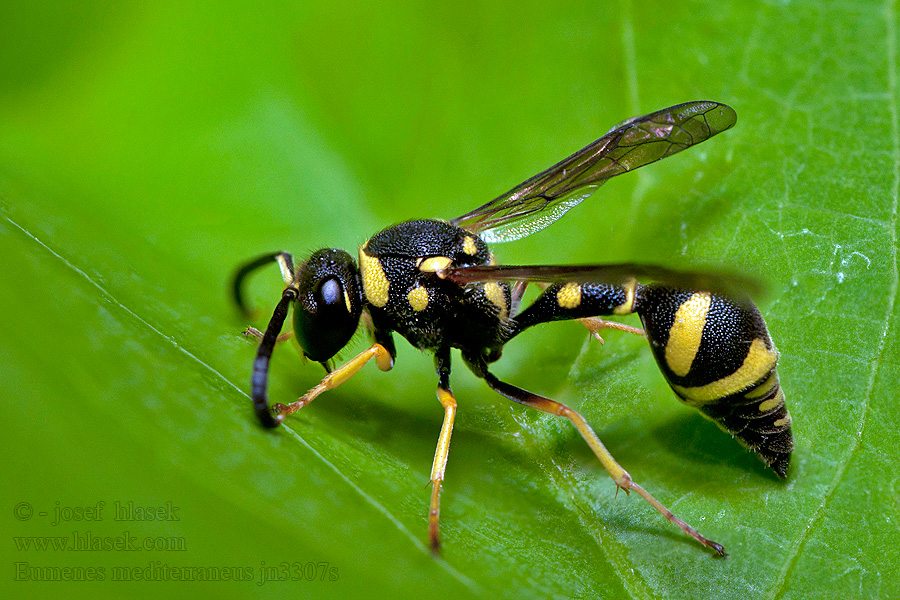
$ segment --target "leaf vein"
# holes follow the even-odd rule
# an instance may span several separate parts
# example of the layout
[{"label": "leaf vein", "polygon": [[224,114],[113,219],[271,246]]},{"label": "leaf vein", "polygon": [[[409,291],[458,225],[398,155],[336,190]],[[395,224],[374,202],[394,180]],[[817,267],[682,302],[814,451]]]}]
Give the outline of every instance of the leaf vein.
[{"label": "leaf vein", "polygon": [[859,450],[866,425],[873,391],[882,362],[889,334],[900,281],[897,258],[898,226],[898,206],[900,202],[900,119],[900,108],[898,108],[897,53],[896,27],[893,20],[896,0],[886,0],[882,11],[886,26],[886,55],[888,109],[891,117],[892,163],[892,180],[890,230],[891,235],[890,254],[892,273],[883,320],[883,325],[877,348],[872,358],[870,371],[862,401],[856,428],[857,435],[852,436],[850,448],[836,466],[835,474],[820,502],[810,517],[798,540],[792,546],[781,571],[770,591],[769,597],[774,599],[783,597],[786,590],[786,582],[796,566],[803,549],[814,531],[824,518],[827,506],[836,493],[849,465]]}]

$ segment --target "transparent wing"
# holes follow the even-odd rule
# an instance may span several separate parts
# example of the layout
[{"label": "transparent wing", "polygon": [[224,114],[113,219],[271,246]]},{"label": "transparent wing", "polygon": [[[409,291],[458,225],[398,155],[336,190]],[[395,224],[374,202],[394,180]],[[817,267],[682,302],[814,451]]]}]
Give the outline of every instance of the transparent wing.
[{"label": "transparent wing", "polygon": [[723,272],[683,271],[660,266],[631,263],[619,264],[561,266],[553,265],[530,265],[518,266],[490,265],[450,268],[441,273],[442,277],[461,285],[474,282],[497,281],[510,281],[544,283],[601,283],[619,285],[632,278],[644,281],[650,281],[677,288],[711,292],[727,296],[735,300],[742,300],[751,296],[760,296],[764,291],[760,283],[755,279],[736,273]]},{"label": "transparent wing", "polygon": [[696,101],[677,105],[646,115],[630,119],[616,126],[605,135],[574,154],[481,207],[450,221],[453,224],[477,233],[488,243],[511,241],[531,234],[549,225],[590,195],[608,179],[677,153],[732,127],[737,119],[735,111],[725,104],[706,101]]}]

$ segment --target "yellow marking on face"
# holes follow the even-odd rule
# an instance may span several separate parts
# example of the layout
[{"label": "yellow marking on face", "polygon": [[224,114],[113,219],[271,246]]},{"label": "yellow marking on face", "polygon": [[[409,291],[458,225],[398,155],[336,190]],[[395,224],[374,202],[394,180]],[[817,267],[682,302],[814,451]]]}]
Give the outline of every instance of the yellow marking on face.
[{"label": "yellow marking on face", "polygon": [[778,383],[777,373],[773,372],[765,381],[754,389],[745,394],[745,398],[752,399],[761,398],[767,395]]},{"label": "yellow marking on face", "polygon": [[348,313],[352,313],[352,307],[350,298],[348,293],[345,288],[343,292],[344,299],[346,308],[347,308]]},{"label": "yellow marking on face", "polygon": [[464,240],[462,250],[467,254],[471,256],[475,256],[478,252],[477,246],[475,242],[475,238],[471,236],[467,236]]},{"label": "yellow marking on face", "polygon": [[423,310],[427,307],[429,300],[427,290],[421,286],[417,286],[408,292],[407,299],[410,305],[415,311],[419,312]]},{"label": "yellow marking on face", "polygon": [[711,301],[710,293],[695,293],[679,307],[675,314],[674,322],[669,332],[669,338],[665,348],[665,361],[674,374],[680,377],[687,375],[696,356],[703,336],[703,331]]},{"label": "yellow marking on face", "polygon": [[773,426],[780,427],[789,426],[792,421],[790,415],[784,417],[773,422]]},{"label": "yellow marking on face", "polygon": [[633,310],[637,281],[632,278],[622,285],[626,293],[626,300],[620,305],[613,309],[613,314],[618,315],[632,314]]},{"label": "yellow marking on face", "polygon": [[755,338],[752,343],[749,352],[740,368],[732,374],[704,386],[688,387],[672,385],[673,389],[682,397],[687,404],[697,406],[737,393],[749,387],[774,368],[778,359],[777,351],[767,348],[765,342],[760,338]]},{"label": "yellow marking on face", "polygon": [[449,267],[453,260],[452,258],[441,256],[436,256],[417,260],[417,268],[422,272],[427,272],[436,273],[444,270]]},{"label": "yellow marking on face", "polygon": [[581,302],[581,286],[574,282],[569,282],[559,289],[557,293],[557,301],[560,307],[567,309],[573,309],[578,307]]},{"label": "yellow marking on face", "polygon": [[773,398],[764,401],[759,404],[758,409],[761,412],[767,412],[779,406],[784,403],[784,397],[783,392],[780,388]]},{"label": "yellow marking on face", "polygon": [[508,315],[508,308],[506,300],[506,296],[503,289],[497,282],[488,282],[484,284],[484,292],[487,299],[493,304],[498,307],[499,311],[498,315],[500,319],[505,319]]},{"label": "yellow marking on face", "polygon": [[366,253],[366,246],[364,245],[359,252],[359,263],[364,292],[368,302],[377,307],[383,307],[388,303],[389,297],[389,283],[382,266],[378,258],[370,256]]}]

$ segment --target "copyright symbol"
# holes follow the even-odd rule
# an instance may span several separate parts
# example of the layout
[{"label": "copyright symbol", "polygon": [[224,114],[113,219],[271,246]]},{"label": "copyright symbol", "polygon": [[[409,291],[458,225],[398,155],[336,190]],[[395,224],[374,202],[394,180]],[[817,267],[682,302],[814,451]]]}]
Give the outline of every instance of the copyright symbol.
[{"label": "copyright symbol", "polygon": [[14,514],[17,519],[21,521],[27,521],[32,517],[33,513],[33,509],[32,505],[26,502],[21,502],[16,504],[14,508]]}]

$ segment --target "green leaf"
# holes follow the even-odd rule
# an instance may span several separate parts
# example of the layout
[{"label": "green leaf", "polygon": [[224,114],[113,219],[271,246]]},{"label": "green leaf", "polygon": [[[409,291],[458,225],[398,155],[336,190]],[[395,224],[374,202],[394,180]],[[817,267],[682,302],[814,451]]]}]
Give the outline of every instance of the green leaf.
[{"label": "green leaf", "polygon": [[[6,324],[0,364],[7,400],[4,432],[9,597],[110,595],[365,597],[811,598],[900,596],[898,427],[900,367],[897,243],[900,143],[896,4],[693,2],[664,9],[657,2],[616,3],[341,3],[274,6],[104,3],[0,9],[0,247],[9,264],[0,295]],[[726,546],[729,558],[717,561],[635,496],[615,498],[614,486],[569,423],[516,406],[493,394],[456,360],[453,383],[460,404],[441,506],[444,558],[433,560],[426,547],[427,482],[441,418],[431,360],[400,341],[397,368],[387,375],[371,366],[270,432],[256,425],[247,392],[254,347],[226,295],[230,273],[243,259],[281,248],[300,255],[325,245],[352,249],[379,229],[406,218],[458,216],[575,151],[627,117],[699,98],[729,103],[739,114],[737,127],[688,152],[614,181],[553,226],[519,242],[495,246],[498,261],[512,263],[654,262],[680,268],[730,268],[758,276],[770,290],[759,302],[782,356],[780,370],[798,445],[785,483],[713,425],[673,399],[642,340],[611,332],[600,347],[575,323],[537,328],[508,345],[497,376],[580,409],[635,480],[704,534]],[[323,373],[284,346],[275,351],[269,384],[273,400],[291,400],[316,383]],[[275,268],[254,278],[252,296],[264,315],[276,304],[281,283]],[[67,539],[68,550],[25,548],[48,537]],[[345,360],[367,345],[362,334],[343,353]],[[120,549],[149,540],[150,549]]]}]

